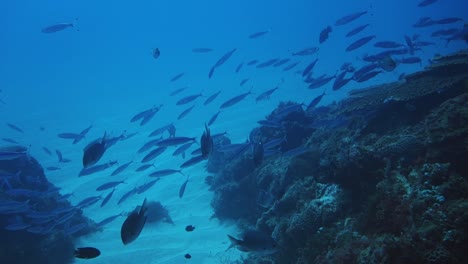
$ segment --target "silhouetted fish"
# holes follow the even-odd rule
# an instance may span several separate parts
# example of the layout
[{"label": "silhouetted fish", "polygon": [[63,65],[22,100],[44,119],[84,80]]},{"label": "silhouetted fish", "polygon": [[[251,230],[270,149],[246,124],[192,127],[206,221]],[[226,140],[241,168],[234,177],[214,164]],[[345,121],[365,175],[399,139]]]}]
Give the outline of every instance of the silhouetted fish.
[{"label": "silhouetted fish", "polygon": [[270,32],[268,31],[259,31],[261,32],[257,32],[250,35],[249,36],[250,39],[254,39],[265,35]]},{"label": "silhouetted fish", "polygon": [[75,257],[77,258],[86,259],[90,259],[98,257],[101,253],[97,248],[89,247],[82,247],[84,248],[79,248],[75,249],[74,254]]},{"label": "silhouetted fish", "polygon": [[357,19],[363,15],[367,13],[367,11],[361,11],[363,12],[358,12],[347,15],[339,19],[335,22],[335,26],[339,26],[347,24]]},{"label": "silhouetted fish", "polygon": [[97,163],[103,155],[106,150],[106,132],[102,138],[103,139],[93,141],[85,147],[82,162],[83,160],[83,167],[86,168],[91,166]]},{"label": "silhouetted fish", "polygon": [[24,133],[24,130],[22,129],[16,125],[10,123],[6,123],[7,126],[11,129],[18,132],[23,133]]},{"label": "silhouetted fish", "polygon": [[244,93],[234,97],[224,102],[220,107],[220,109],[223,109],[234,105],[241,101],[250,94],[251,94],[251,91]]},{"label": "silhouetted fish", "polygon": [[187,176],[187,178],[186,181],[182,184],[179,190],[179,198],[182,198],[184,194],[188,181],[189,180]]},{"label": "silhouetted fish", "polygon": [[146,203],[146,199],[145,199],[140,209],[135,208],[134,210],[127,218],[124,222],[121,228],[121,239],[124,245],[126,245],[132,242],[137,239],[141,232],[146,222],[147,217],[145,213],[147,209]]},{"label": "silhouetted fish", "polygon": [[205,100],[204,105],[207,105],[213,101],[221,92],[221,90],[215,93],[210,96]]},{"label": "silhouetted fish", "polygon": [[347,52],[355,50],[361,47],[369,42],[374,38],[377,37],[374,35],[370,35],[372,36],[367,36],[357,40],[349,45],[346,49]]},{"label": "silhouetted fish", "polygon": [[212,67],[209,73],[209,78],[211,78],[214,72],[215,68],[219,67],[225,63],[233,54],[236,50],[236,48],[234,48],[234,49],[226,53],[221,57],[218,60]]},{"label": "silhouetted fish", "polygon": [[359,33],[369,26],[369,24],[364,24],[366,25],[362,25],[355,28],[350,31],[346,34],[346,37],[350,37],[355,35]]},{"label": "silhouetted fish", "polygon": [[155,59],[159,58],[160,54],[160,52],[159,48],[154,48],[152,54],[153,58]]},{"label": "silhouetted fish", "polygon": [[183,72],[181,73],[180,73],[176,75],[170,79],[170,82],[173,82],[178,80],[183,76],[184,76],[185,73]]},{"label": "silhouetted fish", "polygon": [[42,29],[41,32],[44,33],[48,34],[49,33],[53,33],[64,30],[65,29],[71,27],[75,26],[74,25],[73,23],[58,23],[60,24],[56,24],[48,26]]},{"label": "silhouetted fish", "polygon": [[321,44],[327,40],[329,36],[329,35],[332,31],[332,30],[331,26],[327,26],[326,28],[322,30],[319,36],[319,43]]},{"label": "silhouetted fish", "polygon": [[194,48],[193,47],[192,52],[197,53],[207,53],[213,51],[213,49],[209,48]]},{"label": "silhouetted fish", "polygon": [[421,1],[419,4],[418,2],[418,7],[423,7],[428,6],[438,1],[436,0],[425,0]]},{"label": "silhouetted fish", "polygon": [[213,149],[213,140],[211,137],[210,130],[206,124],[205,125],[205,130],[201,137],[200,141],[201,147],[201,151],[203,159],[204,158],[208,158],[209,155]]}]

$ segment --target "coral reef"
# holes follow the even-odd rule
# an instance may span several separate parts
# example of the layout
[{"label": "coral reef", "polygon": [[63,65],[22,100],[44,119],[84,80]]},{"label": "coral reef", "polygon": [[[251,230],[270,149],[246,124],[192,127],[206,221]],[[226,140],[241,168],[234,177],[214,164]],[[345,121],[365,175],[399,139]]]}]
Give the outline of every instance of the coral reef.
[{"label": "coral reef", "polygon": [[0,179],[2,183],[0,187],[0,241],[0,263],[36,263],[59,264],[70,263],[74,256],[74,240],[78,237],[97,230],[95,223],[84,216],[81,209],[73,206],[67,201],[66,197],[60,194],[58,188],[49,183],[39,163],[32,157],[27,155],[16,158],[0,161]]},{"label": "coral reef", "polygon": [[[468,57],[466,51],[435,59],[435,63],[423,71],[408,76],[405,83],[393,83],[354,92],[349,99],[341,103],[306,111],[293,103],[281,103],[251,135],[251,140],[265,142],[286,137],[275,155],[267,156],[259,167],[254,166],[249,151],[233,159],[224,159],[215,174],[207,180],[216,194],[212,202],[216,218],[237,220],[240,227],[254,227],[272,235],[282,249],[279,253],[268,256],[249,255],[244,263],[467,263],[468,259],[466,255],[468,231],[468,165],[465,160],[468,147]],[[258,194],[272,198],[270,203],[257,204]]]}]

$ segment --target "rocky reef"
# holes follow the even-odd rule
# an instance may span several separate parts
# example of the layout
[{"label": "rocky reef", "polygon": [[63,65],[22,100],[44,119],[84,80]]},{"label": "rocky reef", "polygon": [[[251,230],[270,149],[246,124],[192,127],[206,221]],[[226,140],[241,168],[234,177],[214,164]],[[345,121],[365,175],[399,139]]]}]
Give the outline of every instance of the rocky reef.
[{"label": "rocky reef", "polygon": [[[408,76],[405,81],[378,86],[352,92],[347,100],[330,106],[305,110],[299,105],[291,102],[280,104],[262,124],[251,133],[250,141],[232,150],[226,142],[216,144],[218,150],[212,155],[208,169],[215,174],[206,180],[216,194],[212,202],[216,217],[222,220],[235,220],[241,229],[254,227],[272,235],[282,249],[278,253],[266,256],[249,255],[244,263],[467,263],[468,211],[468,103],[468,53],[464,51],[435,59],[434,64],[423,71]],[[251,149],[256,143],[265,145],[265,155],[260,165],[255,165]]]},{"label": "rocky reef", "polygon": [[67,199],[67,195],[60,194],[60,190],[48,181],[40,164],[28,154],[26,148],[18,146],[1,148],[2,156],[0,164],[0,263],[11,263],[58,264],[71,263],[74,257],[74,240],[81,236],[97,230],[95,223],[84,216],[80,207],[72,206]]}]

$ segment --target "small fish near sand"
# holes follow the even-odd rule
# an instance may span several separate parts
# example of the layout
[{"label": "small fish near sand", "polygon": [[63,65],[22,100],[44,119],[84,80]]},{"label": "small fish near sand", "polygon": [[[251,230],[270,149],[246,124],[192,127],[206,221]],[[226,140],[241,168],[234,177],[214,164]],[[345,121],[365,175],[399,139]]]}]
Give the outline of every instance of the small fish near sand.
[{"label": "small fish near sand", "polygon": [[263,232],[256,230],[248,230],[241,234],[239,239],[235,238],[232,236],[228,235],[229,241],[230,239],[231,244],[228,249],[235,247],[236,248],[241,251],[246,252],[252,253],[258,255],[267,255],[272,254],[278,251],[278,246],[271,236]]},{"label": "small fish near sand", "polygon": [[82,247],[84,248],[79,248],[75,249],[74,254],[75,257],[77,258],[86,259],[90,259],[98,257],[101,253],[97,248],[91,247]]},{"label": "small fish near sand", "polygon": [[185,231],[190,232],[194,231],[195,230],[195,226],[191,225],[189,225],[185,227]]},{"label": "small fish near sand", "polygon": [[134,210],[127,218],[124,222],[121,228],[121,239],[124,245],[131,243],[137,239],[141,232],[146,222],[147,218],[146,213],[147,209],[146,202],[146,198],[143,203],[139,209],[135,208]]}]

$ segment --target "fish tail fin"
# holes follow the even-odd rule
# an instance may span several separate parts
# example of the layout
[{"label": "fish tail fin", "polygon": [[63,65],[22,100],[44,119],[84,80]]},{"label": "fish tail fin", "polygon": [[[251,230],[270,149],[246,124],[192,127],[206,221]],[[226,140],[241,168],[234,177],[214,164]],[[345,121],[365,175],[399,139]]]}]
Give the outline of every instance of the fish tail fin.
[{"label": "fish tail fin", "polygon": [[182,172],[182,170],[177,171],[184,176],[188,176],[186,175]]},{"label": "fish tail fin", "polygon": [[227,235],[231,243],[227,249],[225,250],[227,251],[232,248],[238,246],[241,241],[229,235]]}]

